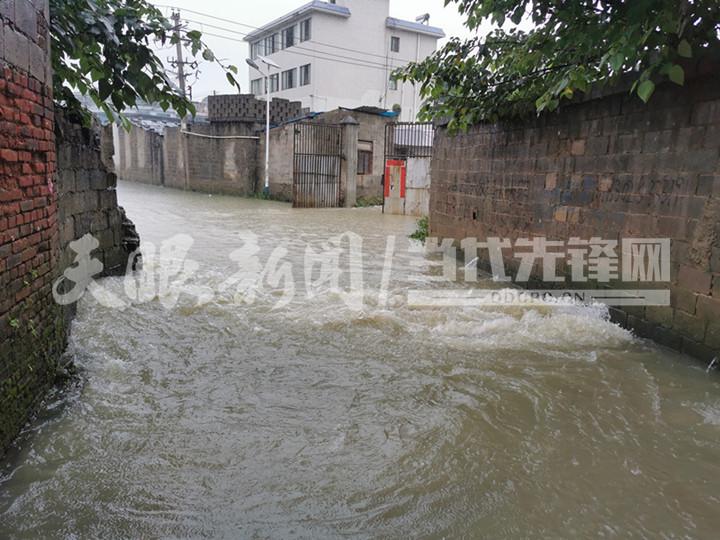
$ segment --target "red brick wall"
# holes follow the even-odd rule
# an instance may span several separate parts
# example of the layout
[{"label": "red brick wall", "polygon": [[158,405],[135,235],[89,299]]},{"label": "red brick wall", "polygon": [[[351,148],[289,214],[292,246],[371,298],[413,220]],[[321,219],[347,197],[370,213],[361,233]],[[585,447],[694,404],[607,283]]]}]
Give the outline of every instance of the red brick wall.
[{"label": "red brick wall", "polygon": [[0,20],[3,32],[2,64],[0,68],[0,286],[0,448],[1,452],[27,419],[28,415],[55,377],[57,362],[64,346],[65,335],[61,316],[52,299],[52,283],[57,271],[59,235],[54,177],[56,166],[52,94],[48,75],[47,2],[18,1],[3,4]]},{"label": "red brick wall", "polygon": [[[50,247],[57,244],[56,200],[53,183],[56,161],[52,101],[49,89],[36,80],[21,72],[5,67],[0,75],[0,109],[2,116],[0,127],[0,205],[2,216],[0,220],[0,246],[0,269],[5,293],[0,309],[0,313],[7,314],[14,304],[42,289],[47,293],[56,254]],[[37,273],[37,279],[29,285],[25,277],[32,272]]]},{"label": "red brick wall", "polygon": [[[439,130],[432,165],[430,228],[433,236],[458,239],[496,237],[512,238],[540,236],[568,241],[572,236],[588,239],[595,236],[607,239],[640,238],[672,238],[672,307],[635,307],[612,312],[618,321],[634,329],[639,334],[707,360],[720,352],[720,92],[716,67],[690,80],[684,88],[669,84],[661,86],[648,106],[625,91],[570,105],[558,113],[502,125],[477,126],[468,133],[453,137]],[[509,266],[518,261],[505,254]]]}]

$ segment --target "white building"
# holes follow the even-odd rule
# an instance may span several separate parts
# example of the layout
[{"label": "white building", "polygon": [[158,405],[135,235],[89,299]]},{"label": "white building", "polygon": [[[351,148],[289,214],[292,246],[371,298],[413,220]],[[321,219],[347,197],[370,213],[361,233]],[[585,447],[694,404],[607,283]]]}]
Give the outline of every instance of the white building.
[{"label": "white building", "polygon": [[[302,102],[304,107],[316,112],[328,111],[339,107],[354,108],[361,106],[371,106],[389,109],[401,106],[401,120],[414,120],[421,106],[419,91],[413,84],[391,81],[391,74],[396,68],[424,59],[436,50],[438,40],[446,36],[441,29],[424,24],[396,19],[389,16],[389,0],[336,0],[327,2],[315,0],[249,34],[245,39],[250,43],[251,57],[266,56],[279,65],[282,69],[271,69],[269,83],[271,96]],[[250,68],[251,92],[257,96],[265,96],[265,80],[262,73]]]}]

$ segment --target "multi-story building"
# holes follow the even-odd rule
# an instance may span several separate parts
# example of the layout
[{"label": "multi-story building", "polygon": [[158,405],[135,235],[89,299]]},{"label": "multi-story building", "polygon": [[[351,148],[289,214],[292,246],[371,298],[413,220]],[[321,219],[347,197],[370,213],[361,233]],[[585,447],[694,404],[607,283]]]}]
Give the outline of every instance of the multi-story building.
[{"label": "multi-story building", "polygon": [[[269,58],[281,68],[269,68],[269,87],[271,96],[302,102],[303,106],[317,112],[326,111],[341,107],[375,106],[387,109],[400,108],[402,120],[414,120],[421,106],[419,89],[409,83],[395,82],[391,76],[394,70],[411,62],[421,61],[437,50],[437,41],[445,36],[443,30],[422,23],[397,19],[389,16],[389,0],[337,0],[328,2],[315,0],[249,34],[245,39],[250,43],[251,58],[262,56]],[[266,83],[263,73],[250,67],[251,92],[257,96],[264,96]],[[260,64],[261,69],[266,70],[267,66]]]}]

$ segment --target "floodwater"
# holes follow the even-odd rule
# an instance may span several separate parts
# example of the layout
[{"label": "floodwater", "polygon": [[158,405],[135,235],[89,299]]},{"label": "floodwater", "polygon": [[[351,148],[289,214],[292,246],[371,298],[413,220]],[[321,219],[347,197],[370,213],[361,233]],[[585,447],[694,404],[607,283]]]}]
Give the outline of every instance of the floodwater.
[{"label": "floodwater", "polygon": [[[606,538],[716,538],[720,527],[720,379],[691,360],[638,339],[607,321],[603,309],[568,305],[494,308],[412,308],[407,306],[407,290],[444,287],[434,266],[410,250],[414,219],[382,215],[378,210],[294,210],[284,204],[204,195],[123,183],[118,193],[147,248],[185,233],[193,238],[185,290],[209,286],[215,293],[200,304],[190,293],[174,298],[170,287],[136,299],[123,310],[103,306],[87,294],[81,302],[69,353],[79,369],[79,382],[54,395],[0,469],[0,538],[517,538],[521,537]],[[356,296],[318,286],[309,296],[303,270],[306,246],[319,252],[324,241],[348,230],[363,237],[364,296],[359,310]],[[296,278],[294,295],[283,295],[284,283],[271,277],[255,289],[239,278],[233,287],[221,287],[240,267],[229,255],[243,246],[243,230],[257,235],[261,268],[277,247],[286,247],[275,268],[289,261]],[[388,235],[397,235],[391,275],[382,276]],[[102,288],[122,298],[123,278],[101,280]],[[143,277],[158,277],[158,258],[146,257]],[[172,271],[182,268],[182,249],[174,246]],[[359,268],[343,253],[340,266]]]}]

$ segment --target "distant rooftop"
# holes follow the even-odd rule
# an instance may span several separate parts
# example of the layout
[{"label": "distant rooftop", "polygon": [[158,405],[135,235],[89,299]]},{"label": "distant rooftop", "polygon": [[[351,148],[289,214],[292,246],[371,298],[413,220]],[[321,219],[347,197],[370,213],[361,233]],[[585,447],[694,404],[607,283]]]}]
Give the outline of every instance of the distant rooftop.
[{"label": "distant rooftop", "polygon": [[399,19],[391,17],[387,17],[386,24],[388,28],[408,31],[431,36],[438,38],[444,38],[446,35],[444,31],[440,28],[418,23]]},{"label": "distant rooftop", "polygon": [[244,39],[246,41],[251,41],[282,26],[288,22],[312,12],[320,12],[347,18],[352,14],[348,8],[320,0],[313,0],[294,11],[267,24],[248,34]]}]

